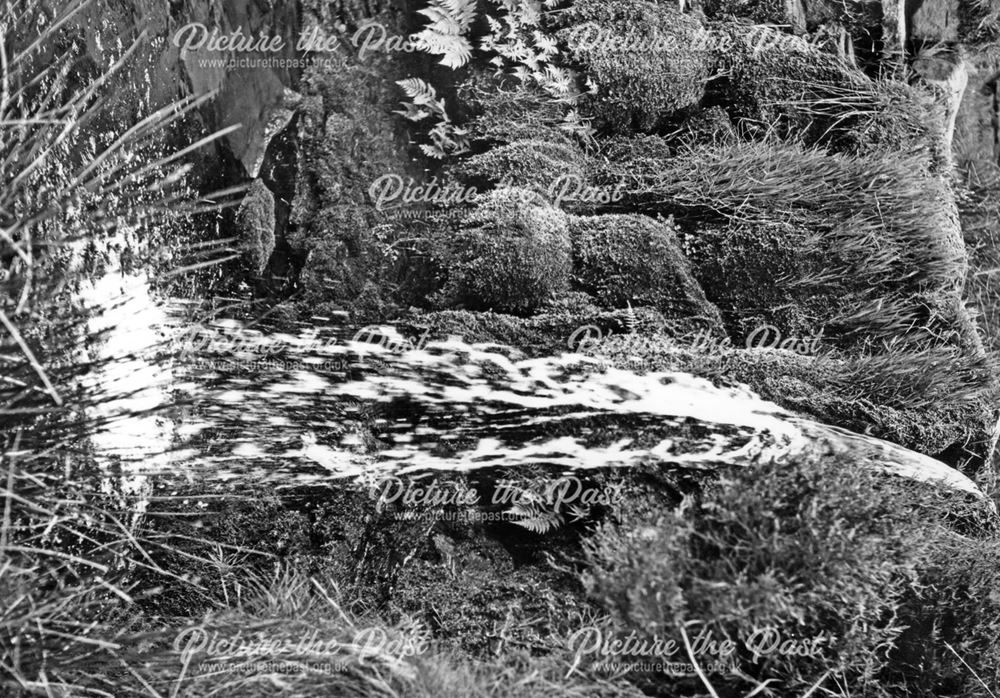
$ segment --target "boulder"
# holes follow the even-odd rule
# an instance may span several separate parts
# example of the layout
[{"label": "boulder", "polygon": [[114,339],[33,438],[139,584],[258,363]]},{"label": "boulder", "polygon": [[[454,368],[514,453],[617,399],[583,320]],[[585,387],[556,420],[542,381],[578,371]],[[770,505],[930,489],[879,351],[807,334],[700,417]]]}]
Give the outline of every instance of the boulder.
[{"label": "boulder", "polygon": [[717,308],[705,298],[705,294],[692,272],[690,263],[684,256],[676,233],[670,224],[639,215],[608,215],[595,216],[572,216],[569,223],[573,246],[574,271],[573,278],[574,286],[596,298],[604,307],[652,306],[669,318],[699,318],[709,327],[721,330],[722,319]]},{"label": "boulder", "polygon": [[475,208],[459,221],[457,228],[438,231],[436,238],[436,258],[447,279],[436,300],[439,305],[477,310],[492,310],[522,315],[531,314],[552,298],[568,290],[572,266],[570,238],[566,214],[549,204],[538,194],[527,189],[503,188],[484,194]]},{"label": "boulder", "polygon": [[667,4],[656,4],[642,0],[582,0],[566,10],[563,19],[567,26],[556,33],[566,44],[569,54],[595,86],[596,93],[583,99],[584,111],[595,117],[599,124],[614,132],[653,131],[676,111],[695,105],[701,100],[716,60],[705,44],[708,34],[697,19]]}]

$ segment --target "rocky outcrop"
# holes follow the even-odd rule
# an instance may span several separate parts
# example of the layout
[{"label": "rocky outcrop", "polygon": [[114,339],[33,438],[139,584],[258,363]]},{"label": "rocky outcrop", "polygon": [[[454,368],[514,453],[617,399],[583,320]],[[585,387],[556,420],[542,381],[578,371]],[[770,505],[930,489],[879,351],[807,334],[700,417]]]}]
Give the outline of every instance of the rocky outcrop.
[{"label": "rocky outcrop", "polygon": [[241,243],[252,264],[253,271],[257,274],[262,273],[275,247],[275,200],[273,195],[261,180],[257,179],[252,184],[236,213],[236,225],[241,235]]},{"label": "rocky outcrop", "polygon": [[[203,113],[208,130],[240,126],[226,136],[226,143],[251,177],[258,175],[260,160],[268,142],[268,124],[280,113],[286,90],[294,85],[300,71],[288,64],[296,57],[295,46],[299,18],[296,3],[275,3],[265,6],[251,0],[233,0],[220,4],[204,0],[185,0],[170,4],[148,0],[134,0],[128,3],[100,0],[87,7],[78,20],[85,37],[88,53],[98,64],[106,64],[111,55],[105,48],[136,38],[140,30],[146,32],[146,41],[141,47],[137,58],[128,68],[133,83],[148,86],[142,97],[149,109],[157,109],[185,96],[199,97],[215,92],[215,96]],[[215,50],[210,39],[213,29],[224,38],[239,32],[242,37],[267,37],[269,50]],[[135,28],[136,36],[121,35],[126,28]]]}]

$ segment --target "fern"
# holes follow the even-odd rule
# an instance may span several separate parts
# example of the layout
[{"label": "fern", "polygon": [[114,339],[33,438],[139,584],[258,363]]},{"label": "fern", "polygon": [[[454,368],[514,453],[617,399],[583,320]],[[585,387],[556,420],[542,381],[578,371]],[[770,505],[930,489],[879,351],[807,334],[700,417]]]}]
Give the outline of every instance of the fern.
[{"label": "fern", "polygon": [[464,35],[470,27],[475,15],[476,0],[431,0],[430,6],[418,11],[430,19],[431,23],[415,36],[415,47],[419,50],[444,56],[440,63],[453,69],[464,66],[471,58],[472,46]]},{"label": "fern", "polygon": [[558,512],[550,509],[546,509],[535,503],[516,504],[507,512],[516,516],[525,517],[512,522],[536,534],[545,534],[560,527],[564,522],[562,515]]},{"label": "fern", "polygon": [[[553,500],[551,485],[545,486],[544,481],[534,481],[525,488],[516,487],[510,483],[505,484],[505,488],[512,489],[516,496],[515,503],[505,512],[520,519],[511,522],[537,534],[544,534],[559,528],[567,523],[566,516],[560,509],[559,503]],[[591,514],[590,506],[578,506],[570,503],[567,507],[571,523],[582,520]]]},{"label": "fern", "polygon": [[[544,11],[556,8],[564,0],[500,0],[499,4],[503,12],[499,18],[487,16],[490,32],[481,42],[480,49],[499,54],[489,61],[495,66],[498,77],[507,68],[524,86],[541,88],[554,102],[567,105],[567,110],[560,128],[586,140],[592,136],[590,124],[581,119],[576,107],[579,99],[584,93],[577,85],[579,77],[575,71],[560,66],[555,63],[559,56],[558,46],[554,38],[543,31],[542,22]],[[587,83],[588,91],[595,90],[593,83]]]},{"label": "fern", "polygon": [[397,82],[412,102],[400,102],[405,109],[393,111],[412,121],[421,121],[430,116],[437,116],[437,121],[429,133],[431,144],[420,144],[421,151],[429,157],[441,159],[447,156],[465,152],[469,146],[467,130],[456,126],[450,121],[445,108],[445,101],[438,98],[434,87],[420,78],[408,78]]},{"label": "fern", "polygon": [[408,78],[397,82],[403,89],[406,94],[412,101],[414,105],[423,106],[427,107],[440,116],[445,115],[445,104],[443,99],[438,99],[435,88],[425,81],[419,78]]},{"label": "fern", "polygon": [[638,327],[638,319],[634,310],[630,303],[627,300],[627,308],[625,320],[626,327],[629,334],[636,334]]}]

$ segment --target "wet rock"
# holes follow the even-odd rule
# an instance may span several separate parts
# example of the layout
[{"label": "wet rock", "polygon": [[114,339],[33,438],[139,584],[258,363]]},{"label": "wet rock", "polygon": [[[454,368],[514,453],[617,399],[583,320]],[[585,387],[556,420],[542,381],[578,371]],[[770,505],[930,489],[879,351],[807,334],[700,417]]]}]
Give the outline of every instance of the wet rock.
[{"label": "wet rock", "polygon": [[[121,32],[128,26],[147,33],[148,39],[140,48],[137,58],[124,69],[131,73],[134,84],[147,85],[147,91],[142,96],[150,109],[156,109],[186,95],[201,96],[213,91],[219,92],[203,112],[209,129],[219,129],[239,124],[240,128],[226,136],[226,142],[250,176],[256,176],[256,166],[266,147],[268,123],[281,106],[285,89],[292,87],[298,76],[298,69],[282,66],[280,61],[295,58],[295,33],[299,23],[296,3],[277,3],[265,6],[250,0],[234,0],[218,7],[205,0],[188,0],[173,7],[149,0],[136,0],[126,3],[96,2],[82,12],[80,22],[84,29],[88,52],[100,65],[110,58],[106,48],[130,39]],[[204,39],[214,28],[223,36],[238,31],[244,36],[258,37],[262,34],[272,41],[280,39],[280,49],[266,52],[211,51]],[[241,65],[238,61],[252,61],[256,63]]]}]

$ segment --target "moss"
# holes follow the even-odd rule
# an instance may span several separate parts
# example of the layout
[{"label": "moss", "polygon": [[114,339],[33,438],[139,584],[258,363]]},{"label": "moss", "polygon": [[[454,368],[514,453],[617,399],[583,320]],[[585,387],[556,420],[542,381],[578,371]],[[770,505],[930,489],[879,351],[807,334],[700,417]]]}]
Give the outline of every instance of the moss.
[{"label": "moss", "polygon": [[682,140],[694,144],[732,142],[736,136],[735,129],[726,111],[720,105],[694,110],[681,124]]},{"label": "moss", "polygon": [[[415,559],[401,578],[400,588],[393,601],[393,607],[410,616],[420,618],[457,649],[476,657],[487,658],[502,650],[505,644],[524,645],[558,642],[574,630],[574,621],[586,603],[577,577],[535,564],[520,564],[515,567],[511,556],[503,546],[479,532],[474,538],[468,539],[437,535],[423,559]],[[552,547],[540,541],[536,548]],[[501,635],[490,631],[505,628]]]},{"label": "moss", "polygon": [[597,95],[582,98],[582,111],[595,117],[598,128],[613,132],[652,131],[665,123],[674,112],[697,104],[702,97],[716,60],[703,44],[706,34],[698,20],[669,5],[636,0],[583,0],[572,5],[561,19],[567,26],[556,33],[565,42],[570,59],[578,64],[597,87]]},{"label": "moss", "polygon": [[537,139],[529,139],[495,147],[481,154],[475,155],[457,164],[452,170],[452,174],[461,180],[474,186],[503,184],[507,186],[523,187],[546,195],[560,178],[569,178],[582,182],[586,180],[586,158],[583,152],[576,146]]},{"label": "moss", "polygon": [[254,272],[258,274],[262,273],[275,247],[275,201],[273,195],[261,179],[255,179],[237,211],[235,223],[241,236],[242,245],[250,258]]},{"label": "moss", "polygon": [[706,17],[713,20],[723,20],[733,18],[740,18],[752,20],[756,24],[785,24],[789,19],[786,15],[786,4],[779,0],[706,0],[703,7]]},{"label": "moss", "polygon": [[[987,695],[975,675],[991,681],[996,674],[997,652],[994,637],[1000,618],[1000,578],[994,566],[1000,557],[1000,540],[979,529],[978,539],[958,534],[955,517],[976,513],[960,496],[858,469],[849,459],[829,456],[736,471],[684,508],[645,516],[626,515],[619,524],[602,526],[588,543],[586,580],[591,593],[613,617],[616,638],[633,631],[640,639],[672,640],[679,648],[699,634],[734,642],[723,663],[732,669],[712,672],[709,679],[719,695],[743,695],[766,676],[788,696],[809,691],[819,678],[837,672],[839,690],[852,695],[878,696]],[[703,694],[699,684],[661,675],[649,675],[649,688],[670,695]],[[808,647],[813,651],[754,653],[753,648],[765,627],[777,632],[783,647]],[[941,643],[964,642],[966,667]],[[904,642],[911,653],[906,662],[901,656]],[[705,651],[705,666],[716,657]],[[600,654],[584,661],[601,661]]]},{"label": "moss", "polygon": [[[444,311],[421,314],[412,319],[413,327],[422,327],[432,339],[442,339],[455,334],[470,343],[491,343],[513,347],[532,357],[549,356],[577,350],[579,337],[572,336],[581,328],[591,327],[603,337],[632,332],[648,332],[664,327],[667,321],[660,313],[648,308],[635,308],[632,312],[619,310],[612,311],[602,310],[595,306],[570,308],[557,304],[550,304],[533,317],[527,318],[490,312]],[[697,321],[692,320],[685,328],[693,329],[702,327]]]},{"label": "moss", "polygon": [[721,310],[727,329],[732,336],[741,339],[761,325],[771,324],[783,329],[785,333],[796,335],[812,334],[840,315],[845,303],[843,289],[832,287],[821,293],[785,282],[818,274],[828,267],[830,260],[825,255],[806,254],[806,230],[790,223],[773,222],[752,225],[702,226],[694,233],[682,234],[684,248],[688,253],[695,278],[705,290],[709,300]]},{"label": "moss", "polygon": [[571,268],[570,241],[565,214],[548,204],[537,194],[525,189],[505,188],[488,193],[454,230],[438,231],[436,254],[442,269],[446,270],[447,280],[438,301],[442,306],[455,305],[469,309],[531,314],[551,298],[568,290]]},{"label": "moss", "polygon": [[640,215],[604,215],[587,217],[574,216],[570,218],[570,232],[573,242],[574,286],[590,294],[606,307],[621,308],[627,305],[656,307],[667,317],[700,317],[709,325],[721,328],[722,322],[718,310],[706,300],[704,291],[691,273],[690,263],[683,255],[675,232],[670,225]]},{"label": "moss", "polygon": [[389,67],[380,63],[378,77],[373,79],[371,66],[353,64],[333,58],[311,64],[302,77],[300,88],[304,96],[298,109],[298,166],[295,196],[292,202],[288,241],[294,253],[304,262],[299,281],[304,304],[335,303],[350,309],[360,293],[375,284],[381,299],[365,298],[365,306],[390,304],[393,299],[394,270],[386,241],[375,235],[384,217],[369,202],[369,188],[378,178],[391,173],[406,178],[412,165],[390,112],[397,104],[399,96]]}]

